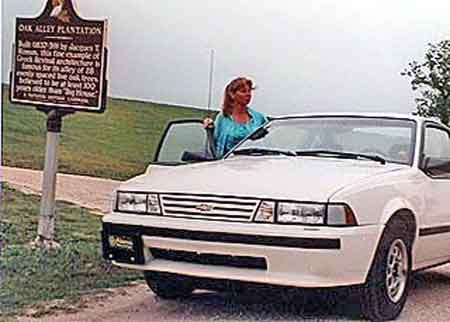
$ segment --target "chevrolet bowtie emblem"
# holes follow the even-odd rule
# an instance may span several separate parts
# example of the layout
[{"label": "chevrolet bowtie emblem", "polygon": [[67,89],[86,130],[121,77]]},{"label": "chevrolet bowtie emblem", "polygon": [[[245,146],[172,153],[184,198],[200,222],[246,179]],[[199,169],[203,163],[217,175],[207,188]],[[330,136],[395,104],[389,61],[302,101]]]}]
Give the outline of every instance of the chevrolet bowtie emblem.
[{"label": "chevrolet bowtie emblem", "polygon": [[203,212],[209,212],[213,210],[214,208],[214,206],[213,205],[205,204],[200,204],[195,207],[195,209],[200,211]]}]

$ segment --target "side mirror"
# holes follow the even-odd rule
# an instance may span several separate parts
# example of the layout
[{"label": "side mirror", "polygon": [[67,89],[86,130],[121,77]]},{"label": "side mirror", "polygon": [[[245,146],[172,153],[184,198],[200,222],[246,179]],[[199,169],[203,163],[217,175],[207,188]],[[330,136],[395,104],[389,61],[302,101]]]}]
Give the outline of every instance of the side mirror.
[{"label": "side mirror", "polygon": [[427,156],[425,156],[423,160],[423,165],[422,167],[423,171],[431,176],[436,177],[450,177],[450,159],[446,158],[439,158]]},{"label": "side mirror", "polygon": [[184,151],[181,157],[181,160],[187,162],[199,162],[212,161],[216,159],[212,157],[203,153],[192,152],[188,151]]}]

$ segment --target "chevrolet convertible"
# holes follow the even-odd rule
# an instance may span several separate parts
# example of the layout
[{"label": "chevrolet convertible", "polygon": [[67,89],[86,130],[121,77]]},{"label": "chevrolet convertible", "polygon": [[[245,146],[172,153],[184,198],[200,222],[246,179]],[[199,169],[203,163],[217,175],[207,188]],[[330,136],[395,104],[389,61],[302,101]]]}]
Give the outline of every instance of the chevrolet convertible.
[{"label": "chevrolet convertible", "polygon": [[117,265],[142,271],[149,286],[158,297],[169,298],[187,296],[196,289],[212,288],[225,280],[240,284],[257,284],[314,288],[350,287],[358,291],[362,312],[370,320],[393,320],[401,313],[407,298],[412,272],[450,262],[450,129],[434,119],[411,115],[381,114],[306,114],[272,118],[219,159],[215,155],[214,147],[200,120],[180,120],[169,123],[158,146],[154,160],[143,174],[124,182],[115,193],[113,211],[103,218],[102,240],[103,256]]}]

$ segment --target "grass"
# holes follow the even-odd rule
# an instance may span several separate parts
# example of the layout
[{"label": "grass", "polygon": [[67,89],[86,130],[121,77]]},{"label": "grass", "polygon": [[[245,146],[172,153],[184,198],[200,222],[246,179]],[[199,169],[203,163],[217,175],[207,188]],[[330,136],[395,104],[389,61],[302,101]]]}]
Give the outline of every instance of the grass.
[{"label": "grass", "polygon": [[[143,172],[148,164],[152,161],[156,147],[166,123],[170,120],[177,118],[200,118],[207,114],[205,110],[110,98],[109,97],[105,113],[101,114],[79,112],[63,118],[63,122],[58,149],[58,156],[59,172],[75,174],[89,175],[122,180]],[[46,117],[44,113],[36,111],[33,107],[11,104],[8,99],[9,87],[3,84],[2,89],[3,111],[3,153],[2,158],[3,165],[42,170],[44,165],[46,136]]]},{"label": "grass", "polygon": [[37,302],[58,299],[64,299],[75,302],[81,295],[93,292],[97,289],[120,286],[142,278],[140,272],[113,267],[108,261],[103,260],[101,256],[100,237],[101,222],[100,218],[91,215],[87,210],[66,202],[56,202],[56,222],[55,239],[63,246],[57,250],[32,249],[28,245],[36,235],[40,202],[40,196],[22,194],[4,185],[0,197],[0,279],[1,283],[0,292],[0,321],[4,318],[8,318],[21,312],[24,307]]}]

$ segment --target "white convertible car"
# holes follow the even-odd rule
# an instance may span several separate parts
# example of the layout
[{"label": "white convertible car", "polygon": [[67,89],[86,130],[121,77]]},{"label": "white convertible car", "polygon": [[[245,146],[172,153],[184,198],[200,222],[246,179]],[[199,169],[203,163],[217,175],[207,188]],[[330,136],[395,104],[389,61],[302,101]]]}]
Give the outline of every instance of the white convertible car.
[{"label": "white convertible car", "polygon": [[309,288],[352,286],[360,293],[361,307],[366,317],[373,320],[395,319],[400,313],[408,295],[411,272],[450,262],[450,129],[438,121],[410,115],[376,114],[335,114],[308,114],[274,118],[253,133],[222,158],[214,160],[201,120],[180,120],[169,124],[159,145],[155,159],[144,174],[123,183],[116,192],[113,212],[103,218],[103,256],[122,267],[142,270],[150,287],[158,296],[167,298],[187,295],[197,288],[208,288],[224,281],[246,282]]}]

